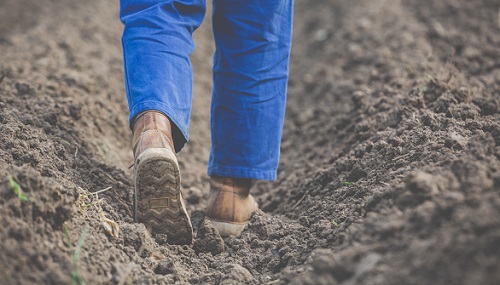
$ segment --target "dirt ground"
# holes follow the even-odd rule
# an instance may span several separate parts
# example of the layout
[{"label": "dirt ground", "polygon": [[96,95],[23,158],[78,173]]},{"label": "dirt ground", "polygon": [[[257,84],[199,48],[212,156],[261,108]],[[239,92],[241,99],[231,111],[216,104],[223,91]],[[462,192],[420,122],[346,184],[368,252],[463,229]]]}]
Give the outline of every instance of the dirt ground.
[{"label": "dirt ground", "polygon": [[[195,34],[197,48],[192,58],[195,73],[193,110],[189,143],[179,156],[184,189],[197,236],[192,246],[175,246],[149,235],[143,225],[132,223],[132,200],[130,134],[127,124],[128,111],[123,88],[120,38],[121,34],[117,1],[27,0],[0,0],[0,284],[68,284],[80,278],[90,284],[500,284],[500,5],[494,0],[397,1],[389,0],[296,0],[294,30],[287,111],[278,181],[257,183],[254,192],[261,206],[241,237],[222,239],[203,219],[208,187],[206,172],[210,133],[208,127],[213,46],[208,9],[204,24]],[[19,183],[27,202],[15,193],[8,176]],[[112,226],[115,221],[121,231],[115,236],[103,225]],[[97,195],[88,193],[112,187]]]}]

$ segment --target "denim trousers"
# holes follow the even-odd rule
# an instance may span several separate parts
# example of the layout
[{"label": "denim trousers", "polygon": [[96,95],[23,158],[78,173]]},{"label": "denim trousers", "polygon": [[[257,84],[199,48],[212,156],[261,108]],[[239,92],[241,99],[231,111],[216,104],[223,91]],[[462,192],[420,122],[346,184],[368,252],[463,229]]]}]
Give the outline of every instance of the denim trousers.
[{"label": "denim trousers", "polygon": [[[211,130],[211,145],[208,169],[208,175],[271,180],[276,178],[285,110],[292,28],[293,0],[213,0],[212,29],[216,47],[213,59],[213,81],[210,122]],[[205,0],[120,0],[120,18],[124,26],[122,40],[124,64],[125,87],[130,112],[129,123],[133,122],[134,117],[145,110],[156,110],[165,114],[173,124],[173,138],[176,152],[180,151],[188,139],[189,123],[192,101],[192,69],[189,57],[194,49],[192,34],[200,25],[205,15]]]}]

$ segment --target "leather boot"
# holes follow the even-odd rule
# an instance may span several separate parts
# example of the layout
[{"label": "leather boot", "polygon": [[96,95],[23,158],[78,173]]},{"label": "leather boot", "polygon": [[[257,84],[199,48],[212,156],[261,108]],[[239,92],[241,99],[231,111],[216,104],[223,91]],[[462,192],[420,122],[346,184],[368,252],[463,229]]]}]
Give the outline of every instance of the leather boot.
[{"label": "leather boot", "polygon": [[239,236],[249,221],[252,213],[259,208],[252,195],[249,194],[252,182],[250,179],[244,179],[212,176],[210,179],[210,192],[208,200],[208,204],[206,210],[206,218],[211,221],[212,225],[217,228],[221,236]]},{"label": "leather boot", "polygon": [[171,125],[169,119],[161,113],[154,111],[145,111],[138,116],[133,124],[134,179],[134,220],[145,224],[147,229],[154,234],[165,234],[169,244],[191,244],[193,235],[191,222],[185,206],[184,200],[180,189],[181,181],[178,163],[175,153],[171,132]]}]

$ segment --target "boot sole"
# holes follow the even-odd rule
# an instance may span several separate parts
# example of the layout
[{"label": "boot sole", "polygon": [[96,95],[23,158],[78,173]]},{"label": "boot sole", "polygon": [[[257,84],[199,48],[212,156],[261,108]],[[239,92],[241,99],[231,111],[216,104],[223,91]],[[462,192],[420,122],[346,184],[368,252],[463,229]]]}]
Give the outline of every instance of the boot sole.
[{"label": "boot sole", "polygon": [[225,222],[218,221],[207,218],[211,223],[214,228],[216,228],[221,236],[222,237],[234,236],[236,237],[240,236],[245,227],[248,223],[237,224],[233,223]]},{"label": "boot sole", "polygon": [[180,188],[180,173],[176,158],[174,154],[168,150],[163,148],[151,148],[143,151],[135,161],[134,180],[134,220],[145,224],[146,228],[153,234],[163,234],[167,236],[167,242],[171,244],[192,244],[193,232],[191,221],[186,209]]}]

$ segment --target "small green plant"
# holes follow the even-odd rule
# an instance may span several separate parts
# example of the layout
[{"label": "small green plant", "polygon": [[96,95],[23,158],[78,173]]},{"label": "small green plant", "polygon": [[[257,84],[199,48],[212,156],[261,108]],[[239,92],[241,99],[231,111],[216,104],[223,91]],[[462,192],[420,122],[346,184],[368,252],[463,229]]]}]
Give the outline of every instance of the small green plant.
[{"label": "small green plant", "polygon": [[343,183],[345,187],[346,186],[350,186],[354,183],[353,182],[349,182],[347,181]]},{"label": "small green plant", "polygon": [[76,247],[74,250],[71,240],[68,229],[64,226],[63,228],[66,239],[66,242],[72,253],[72,260],[71,283],[73,285],[85,285],[85,283],[79,272],[78,265],[83,245],[87,236],[89,231],[89,227],[87,226],[84,228],[77,243]]},{"label": "small green plant", "polygon": [[332,225],[335,225],[333,226],[338,227],[339,226],[337,222],[335,220],[331,220]]},{"label": "small green plant", "polygon": [[8,178],[10,185],[14,192],[20,200],[27,202],[30,200],[24,195],[22,190],[20,186],[12,177],[13,176],[8,176]]}]

